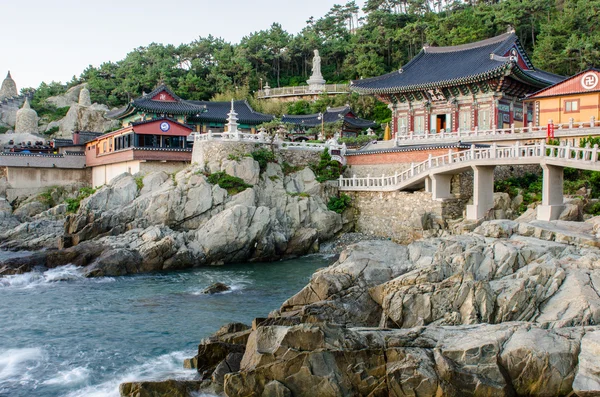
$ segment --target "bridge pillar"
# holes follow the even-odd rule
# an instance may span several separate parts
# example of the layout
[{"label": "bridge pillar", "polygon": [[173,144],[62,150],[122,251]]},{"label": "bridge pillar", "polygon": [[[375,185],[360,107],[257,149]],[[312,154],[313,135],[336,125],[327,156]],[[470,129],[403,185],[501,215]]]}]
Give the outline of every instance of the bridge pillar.
[{"label": "bridge pillar", "polygon": [[542,165],[543,173],[542,205],[537,207],[537,219],[546,221],[557,220],[564,208],[563,191],[563,167],[547,165]]},{"label": "bridge pillar", "polygon": [[432,193],[432,178],[430,177],[426,177],[425,180],[425,192],[430,193]]},{"label": "bridge pillar", "polygon": [[467,205],[467,220],[477,220],[483,218],[494,205],[494,172],[495,166],[472,166],[474,173],[473,200],[473,205]]},{"label": "bridge pillar", "polygon": [[451,198],[454,197],[451,193],[451,183],[452,175],[440,174],[431,175],[431,188],[432,198],[435,199]]}]

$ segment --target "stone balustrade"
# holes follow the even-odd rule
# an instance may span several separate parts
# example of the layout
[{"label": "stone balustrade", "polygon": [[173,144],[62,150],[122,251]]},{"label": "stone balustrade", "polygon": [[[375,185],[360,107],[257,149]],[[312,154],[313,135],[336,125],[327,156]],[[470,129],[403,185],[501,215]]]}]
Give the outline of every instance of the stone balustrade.
[{"label": "stone balustrade", "polygon": [[339,190],[352,191],[385,191],[402,190],[429,176],[444,168],[444,172],[451,171],[447,168],[466,168],[470,162],[476,162],[482,164],[498,165],[503,164],[539,164],[542,159],[546,160],[568,162],[570,167],[596,170],[600,171],[600,161],[598,161],[598,146],[582,148],[574,147],[568,145],[562,146],[554,146],[544,143],[533,145],[522,145],[517,142],[514,146],[499,146],[494,144],[486,148],[477,148],[473,144],[470,150],[455,152],[449,149],[448,154],[429,158],[421,163],[414,163],[407,169],[394,175],[390,175],[359,177],[354,176],[349,178],[339,177]]},{"label": "stone balustrade", "polygon": [[336,139],[331,139],[323,143],[311,143],[303,141],[295,142],[282,140],[276,135],[273,139],[268,135],[261,132],[255,134],[238,132],[234,133],[222,132],[213,133],[210,129],[208,133],[200,134],[196,134],[194,138],[194,142],[211,141],[215,141],[264,144],[268,145],[272,144],[283,150],[295,150],[322,151],[327,148],[330,153],[335,150],[339,150],[342,157],[346,154],[347,148],[345,143],[339,145]]},{"label": "stone balustrade", "polygon": [[294,96],[313,95],[322,93],[335,94],[346,93],[350,91],[348,84],[325,84],[322,90],[317,91],[307,86],[282,87],[278,88],[267,88],[257,91],[257,98],[263,99],[266,98],[281,97]]},{"label": "stone balustrade", "polygon": [[481,130],[477,128],[469,131],[465,131],[430,133],[428,132],[416,133],[412,131],[407,132],[405,127],[395,137],[396,146],[432,143],[441,143],[461,141],[476,142],[511,140],[519,139],[520,140],[546,138],[548,135],[548,125],[552,124],[554,128],[553,136],[557,138],[564,137],[600,134],[600,122],[592,116],[589,121],[579,122],[574,122],[572,118],[568,123],[554,123],[551,119],[547,125],[539,126],[515,127],[513,123],[510,128],[504,129],[500,129],[494,128],[485,130]]}]

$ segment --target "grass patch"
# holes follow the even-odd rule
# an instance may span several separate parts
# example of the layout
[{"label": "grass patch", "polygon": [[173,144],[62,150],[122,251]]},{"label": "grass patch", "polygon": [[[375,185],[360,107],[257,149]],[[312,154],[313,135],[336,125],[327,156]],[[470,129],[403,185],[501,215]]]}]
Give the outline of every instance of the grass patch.
[{"label": "grass patch", "polygon": [[55,206],[54,198],[52,196],[52,190],[50,189],[38,195],[38,201],[46,205],[51,208]]},{"label": "grass patch", "polygon": [[138,191],[140,191],[144,186],[143,180],[143,176],[137,176],[134,178],[135,180]]},{"label": "grass patch", "polygon": [[60,127],[56,126],[49,129],[44,132],[45,135],[52,135],[58,132]]},{"label": "grass patch", "polygon": [[305,192],[300,192],[298,193],[287,193],[292,197],[294,197],[309,198],[310,196],[311,195]]},{"label": "grass patch", "polygon": [[239,155],[231,154],[228,155],[228,160],[237,161],[239,162],[241,159]]},{"label": "grass patch", "polygon": [[0,134],[5,134],[9,129],[9,127],[4,126],[0,126]]},{"label": "grass patch", "polygon": [[286,162],[283,162],[281,166],[283,172],[286,176],[295,172],[297,172],[303,169],[303,167],[299,166],[294,166]]},{"label": "grass patch", "polygon": [[269,176],[269,179],[274,182],[280,179],[279,178],[277,175],[271,175],[273,176]]},{"label": "grass patch", "polygon": [[229,195],[234,195],[252,187],[252,185],[247,184],[240,178],[232,176],[224,172],[217,172],[207,176],[208,182],[214,185],[218,184],[219,186],[227,191]]},{"label": "grass patch", "polygon": [[350,195],[342,194],[338,197],[334,197],[336,196],[331,197],[327,205],[328,209],[335,212],[339,214],[343,213],[350,205],[351,201]]},{"label": "grass patch", "polygon": [[275,154],[270,150],[262,148],[251,153],[252,158],[259,163],[260,171],[261,173],[265,171],[268,163],[271,162],[276,162]]},{"label": "grass patch", "polygon": [[323,182],[329,180],[337,180],[345,168],[340,165],[342,164],[332,160],[327,148],[322,152],[322,153],[318,164],[309,165],[315,174],[317,182]]},{"label": "grass patch", "polygon": [[96,189],[87,187],[84,187],[79,190],[78,195],[74,198],[68,198],[64,201],[67,205],[67,213],[73,213],[77,212],[80,206],[81,201],[86,198],[90,196],[96,192]]}]

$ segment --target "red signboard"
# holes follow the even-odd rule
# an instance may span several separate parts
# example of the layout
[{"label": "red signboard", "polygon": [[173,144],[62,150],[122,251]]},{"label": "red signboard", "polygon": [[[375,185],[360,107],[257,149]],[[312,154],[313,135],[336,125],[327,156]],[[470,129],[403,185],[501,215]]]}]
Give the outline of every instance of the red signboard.
[{"label": "red signboard", "polygon": [[547,137],[550,138],[554,138],[554,124],[548,124],[547,129]]}]

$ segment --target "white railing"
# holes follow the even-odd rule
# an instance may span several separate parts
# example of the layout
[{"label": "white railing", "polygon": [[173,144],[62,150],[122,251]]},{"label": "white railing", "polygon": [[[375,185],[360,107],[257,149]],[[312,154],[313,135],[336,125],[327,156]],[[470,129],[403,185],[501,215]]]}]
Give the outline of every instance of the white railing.
[{"label": "white railing", "polygon": [[345,156],[347,150],[346,143],[339,145],[336,139],[331,139],[323,143],[310,143],[303,141],[298,142],[286,141],[281,140],[278,135],[273,138],[266,134],[259,132],[256,134],[236,132],[238,133],[218,132],[214,133],[209,130],[208,133],[200,134],[195,134],[194,138],[194,142],[213,141],[247,143],[253,143],[269,145],[272,144],[283,150],[297,150],[320,151],[327,149],[331,152],[333,150],[339,150],[341,155]]},{"label": "white railing", "polygon": [[324,92],[333,94],[336,93],[344,93],[349,92],[349,84],[325,84],[321,90],[311,90],[309,86],[279,87],[281,88],[270,88],[262,89],[257,92],[257,97],[260,98],[278,97],[285,96],[296,96],[316,94]]},{"label": "white railing", "polygon": [[531,158],[531,164],[539,164],[541,159],[547,159],[562,160],[572,162],[571,166],[575,168],[579,165],[593,163],[600,171],[600,161],[598,161],[598,146],[582,148],[568,146],[552,146],[544,143],[533,145],[521,145],[517,142],[514,146],[500,147],[495,144],[487,148],[476,148],[473,144],[469,150],[454,152],[450,149],[448,153],[441,156],[434,157],[430,155],[428,159],[420,163],[412,163],[408,169],[390,176],[373,177],[369,175],[365,177],[355,177],[346,178],[339,176],[339,190],[350,191],[385,191],[400,190],[427,177],[431,173],[435,174],[435,170],[444,167],[472,161],[482,160],[487,161],[492,165],[501,160],[514,159],[521,160]]},{"label": "white railing", "polygon": [[[513,123],[510,128],[504,129],[497,129],[495,128],[483,130],[476,128],[469,131],[443,132],[436,133],[426,132],[416,133],[412,131],[407,132],[405,127],[402,127],[395,139],[397,146],[419,143],[424,143],[424,141],[430,141],[434,142],[463,140],[474,141],[481,141],[490,140],[490,138],[499,139],[528,139],[545,138],[548,134],[548,125],[540,126],[515,127]],[[554,136],[557,138],[561,137],[600,134],[600,121],[598,121],[592,116],[590,121],[582,122],[575,122],[571,119],[568,123],[553,123],[551,119],[549,123],[554,125]]]}]

